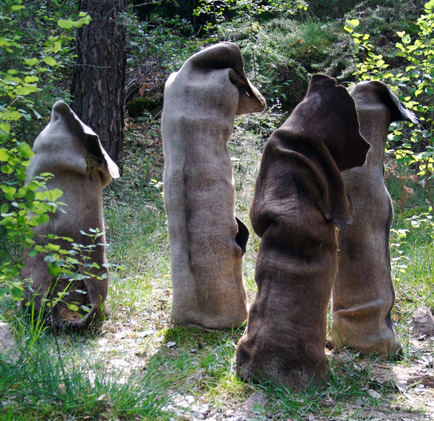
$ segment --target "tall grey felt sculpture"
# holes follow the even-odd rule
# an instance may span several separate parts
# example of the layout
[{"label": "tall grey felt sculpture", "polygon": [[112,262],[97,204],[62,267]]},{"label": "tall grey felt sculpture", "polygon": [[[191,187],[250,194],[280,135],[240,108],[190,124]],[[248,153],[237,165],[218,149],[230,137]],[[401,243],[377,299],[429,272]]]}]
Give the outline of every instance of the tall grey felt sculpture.
[{"label": "tall grey felt sculpture", "polygon": [[[96,317],[102,314],[107,294],[108,284],[105,251],[105,235],[92,239],[89,235],[91,229],[104,232],[102,189],[114,178],[119,177],[118,167],[110,158],[103,148],[97,135],[76,116],[66,103],[59,101],[54,104],[50,122],[35,140],[33,148],[34,155],[31,160],[28,170],[28,181],[43,173],[50,173],[55,176],[46,182],[48,189],[59,189],[64,192],[60,200],[67,206],[60,206],[45,224],[35,228],[35,239],[38,244],[54,243],[67,250],[71,250],[71,243],[62,239],[51,240],[48,236],[68,237],[76,243],[86,247],[96,243],[94,248],[90,247],[89,262],[84,262],[80,255],[76,256],[81,262],[74,270],[83,272],[83,263],[96,263],[98,267],[86,268],[86,272],[90,272],[90,276],[82,280],[56,279],[48,272],[44,254],[40,253],[33,257],[26,253],[24,257],[23,278],[31,281],[24,304],[34,297],[36,313],[40,311],[44,299],[50,300],[50,294],[54,295],[54,300],[65,288],[67,293],[49,314],[49,321],[55,325],[84,327]],[[71,311],[71,304],[89,307],[90,312]]]},{"label": "tall grey felt sculpture", "polygon": [[258,288],[257,294],[249,312],[247,333],[239,341],[236,354],[237,373],[244,380],[260,381],[271,380],[297,389],[306,387],[314,379],[320,379],[327,375],[327,361],[325,353],[327,309],[337,270],[337,250],[336,227],[343,228],[351,222],[351,210],[340,171],[364,164],[369,145],[360,134],[354,101],[344,87],[336,85],[336,80],[323,75],[314,75],[311,80],[306,96],[280,128],[273,132],[265,145],[250,212],[253,228],[261,240],[257,258],[255,278]]},{"label": "tall grey felt sculpture", "polygon": [[346,189],[352,200],[353,210],[353,224],[340,230],[338,239],[340,252],[338,273],[333,291],[333,317],[332,336],[336,347],[345,345],[366,353],[375,352],[383,358],[395,357],[400,348],[398,337],[390,315],[394,302],[394,289],[391,276],[389,242],[389,233],[393,215],[392,201],[384,182],[384,152],[389,125],[392,121],[407,120],[418,123],[416,116],[402,105],[398,99],[385,84],[377,81],[364,81],[349,89],[349,93],[354,98],[362,135],[372,144],[364,166],[343,172]]},{"label": "tall grey felt sculpture", "polygon": [[242,323],[247,318],[245,290],[242,279],[242,256],[248,237],[248,229],[234,214],[234,184],[231,161],[226,142],[233,131],[235,115],[263,111],[266,102],[256,88],[251,85],[244,72],[242,58],[238,46],[227,41],[207,48],[190,57],[178,72],[172,74],[166,82],[161,126],[165,159],[164,180],[164,200],[167,213],[171,258],[171,269],[173,288],[172,315],[175,322],[184,325],[193,325],[216,329],[233,327]]}]

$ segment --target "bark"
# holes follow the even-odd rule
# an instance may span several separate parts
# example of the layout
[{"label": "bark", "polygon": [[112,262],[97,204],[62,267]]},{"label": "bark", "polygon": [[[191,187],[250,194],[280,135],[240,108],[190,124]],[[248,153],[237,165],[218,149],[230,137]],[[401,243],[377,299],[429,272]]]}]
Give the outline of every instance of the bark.
[{"label": "bark", "polygon": [[98,134],[105,149],[113,160],[119,164],[122,159],[123,153],[124,101],[126,33],[122,21],[121,14],[126,11],[127,0],[81,0],[79,4],[80,11],[87,12],[92,18],[91,23],[80,28],[77,35],[77,60],[74,69],[71,91],[73,96],[72,108],[83,122],[91,127]]}]

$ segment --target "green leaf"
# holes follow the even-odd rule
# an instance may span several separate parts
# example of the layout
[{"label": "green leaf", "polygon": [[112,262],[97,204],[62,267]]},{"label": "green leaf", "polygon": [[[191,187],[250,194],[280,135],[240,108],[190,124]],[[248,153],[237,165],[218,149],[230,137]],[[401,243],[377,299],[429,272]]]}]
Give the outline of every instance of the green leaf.
[{"label": "green leaf", "polygon": [[33,109],[32,110],[34,114],[37,119],[41,119],[42,117],[37,110]]},{"label": "green leaf", "polygon": [[3,185],[0,185],[0,187],[4,194],[7,200],[13,200],[17,190],[16,189],[15,187]]},{"label": "green leaf", "polygon": [[24,79],[25,82],[28,83],[34,83],[39,81],[39,78],[36,76],[26,76]]},{"label": "green leaf", "polygon": [[406,33],[404,37],[402,37],[402,42],[405,44],[409,44],[411,41],[411,39],[409,35],[407,34]]},{"label": "green leaf", "polygon": [[39,189],[39,184],[37,182],[33,181],[32,181],[28,183],[27,188],[32,191],[34,192]]},{"label": "green leaf", "polygon": [[52,49],[53,52],[56,53],[62,50],[62,43],[59,41],[55,41],[57,42],[54,42]]},{"label": "green leaf", "polygon": [[45,57],[41,60],[45,63],[50,66],[56,66],[57,64],[56,60],[52,57]]},{"label": "green leaf", "polygon": [[57,276],[61,274],[62,272],[62,268],[58,267],[50,267],[48,270],[51,275],[56,277]]},{"label": "green leaf", "polygon": [[358,26],[359,26],[360,22],[358,19],[351,19],[346,21],[347,24],[352,26],[354,28]]},{"label": "green leaf", "polygon": [[47,263],[55,263],[57,260],[54,256],[50,255],[48,255],[44,257],[44,261]]},{"label": "green leaf", "polygon": [[38,91],[40,89],[35,85],[28,85],[24,86],[19,86],[15,91],[16,95],[26,96]]},{"label": "green leaf", "polygon": [[10,291],[12,299],[18,301],[22,300],[23,296],[23,288],[20,286],[13,286]]},{"label": "green leaf", "polygon": [[50,202],[54,202],[63,195],[63,191],[59,189],[51,189],[53,190],[48,190],[45,192],[45,196]]},{"label": "green leaf", "polygon": [[2,161],[7,162],[9,159],[9,154],[7,150],[3,148],[1,149],[0,150],[0,161]]},{"label": "green leaf", "polygon": [[0,47],[15,47],[19,48],[20,46],[19,44],[6,38],[2,37],[0,37]]},{"label": "green leaf", "polygon": [[399,48],[403,53],[405,50],[404,46],[400,43],[396,43],[396,47]]},{"label": "green leaf", "polygon": [[1,171],[5,174],[12,174],[14,171],[13,167],[7,164],[6,164],[1,167]]},{"label": "green leaf", "polygon": [[24,159],[28,159],[32,157],[34,154],[31,148],[28,144],[24,142],[20,142],[18,145],[18,150],[20,151],[21,155]]},{"label": "green leaf", "polygon": [[59,245],[51,243],[47,243],[49,244],[46,244],[46,250],[53,251],[59,251],[60,247]]},{"label": "green leaf", "polygon": [[11,129],[10,123],[0,123],[0,140],[2,140],[2,141],[7,139],[10,133],[10,127]]},{"label": "green leaf", "polygon": [[26,121],[30,122],[31,120],[31,115],[27,113],[22,110],[18,110],[20,111],[22,116]]},{"label": "green leaf", "polygon": [[43,224],[49,222],[50,219],[48,215],[47,214],[43,214],[38,217],[38,222],[39,224]]},{"label": "green leaf", "polygon": [[90,23],[91,19],[90,15],[85,12],[80,12],[80,18],[76,20],[66,19],[59,19],[57,22],[58,26],[64,29],[80,28],[84,25],[86,25]]},{"label": "green leaf", "polygon": [[75,27],[80,27],[84,25],[88,25],[91,21],[91,16],[86,12],[80,12],[79,14],[80,18],[77,22],[76,25],[81,25]]},{"label": "green leaf", "polygon": [[74,23],[72,20],[64,19],[59,19],[57,22],[58,26],[61,28],[66,29],[70,29],[74,27]]},{"label": "green leaf", "polygon": [[29,252],[28,255],[30,257],[35,257],[38,253],[38,251],[34,250],[33,250]]},{"label": "green leaf", "polygon": [[23,115],[19,112],[13,109],[7,109],[1,116],[2,120],[7,121],[18,121],[22,116]]},{"label": "green leaf", "polygon": [[34,66],[38,63],[38,59],[37,58],[34,58],[30,59],[26,59],[24,60],[25,64],[29,65],[30,66]]},{"label": "green leaf", "polygon": [[36,192],[36,199],[39,200],[45,200],[45,196],[44,192],[40,191]]},{"label": "green leaf", "polygon": [[426,6],[424,6],[427,11],[431,11],[434,7],[434,0],[431,0],[424,5]]}]

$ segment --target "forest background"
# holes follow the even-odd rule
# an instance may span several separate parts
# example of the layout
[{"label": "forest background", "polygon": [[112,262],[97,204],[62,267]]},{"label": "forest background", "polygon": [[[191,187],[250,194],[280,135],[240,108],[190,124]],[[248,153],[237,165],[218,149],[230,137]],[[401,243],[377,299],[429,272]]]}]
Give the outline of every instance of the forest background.
[{"label": "forest background", "polygon": [[[422,305],[434,311],[433,274],[433,104],[434,51],[432,37],[434,1],[298,1],[276,0],[145,2],[138,0],[130,2],[0,0],[0,70],[0,311],[2,319],[12,326],[19,347],[10,358],[0,361],[0,412],[2,419],[158,419],[170,418],[201,419],[370,419],[429,419],[434,413],[433,339],[412,333],[412,314]],[[392,124],[385,159],[385,180],[394,201],[395,217],[391,237],[392,263],[397,300],[392,314],[405,350],[400,363],[386,363],[348,351],[330,354],[330,381],[326,389],[313,388],[296,394],[273,384],[248,385],[240,382],[234,374],[234,349],[246,326],[231,332],[213,332],[174,326],[170,320],[170,265],[165,213],[162,198],[162,172],[164,164],[159,129],[164,83],[168,75],[200,48],[227,39],[240,45],[249,78],[267,99],[268,107],[265,113],[238,118],[229,146],[232,155],[237,194],[237,211],[245,222],[263,146],[272,131],[279,126],[305,94],[310,75],[320,72],[337,78],[344,87],[363,79],[384,80],[422,121],[418,128],[405,124]],[[80,49],[77,36],[83,28],[92,28],[91,8],[111,6],[121,7],[114,23],[121,33],[119,49],[125,53],[125,66],[115,70],[126,73],[117,92],[123,103],[112,111],[123,127],[120,134],[102,133],[89,121],[122,169],[122,176],[105,190],[105,218],[111,276],[108,302],[112,316],[91,333],[54,335],[36,319],[29,323],[17,306],[24,288],[19,276],[23,246],[33,247],[31,227],[46,222],[61,200],[61,192],[43,190],[48,175],[24,186],[25,172],[34,139],[48,122],[52,104],[59,98],[73,105],[79,94],[74,89]],[[259,239],[252,235],[244,264],[244,277],[250,301],[255,297],[254,264]],[[49,250],[55,266],[68,265],[67,259],[55,250]],[[114,103],[97,97],[102,107],[110,108]],[[80,77],[92,83],[92,73]]]}]

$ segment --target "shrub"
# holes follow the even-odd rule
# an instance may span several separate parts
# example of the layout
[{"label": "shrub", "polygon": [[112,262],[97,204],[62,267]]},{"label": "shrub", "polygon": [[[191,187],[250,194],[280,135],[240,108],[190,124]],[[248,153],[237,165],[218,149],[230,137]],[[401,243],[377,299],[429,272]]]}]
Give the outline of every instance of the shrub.
[{"label": "shrub", "polygon": [[[24,138],[24,134],[32,133],[40,124],[31,124],[34,118],[41,118],[36,105],[48,98],[52,101],[52,95],[46,95],[50,89],[40,88],[44,84],[52,87],[53,80],[57,80],[56,71],[60,69],[63,52],[63,41],[70,39],[59,31],[57,35],[53,33],[44,40],[38,39],[38,43],[33,43],[35,34],[31,29],[24,31],[23,22],[27,22],[30,15],[42,25],[44,20],[49,21],[66,29],[79,26],[89,21],[89,17],[83,16],[76,20],[55,20],[44,15],[44,7],[36,12],[36,17],[32,14],[33,10],[22,4],[22,0],[11,0],[1,3],[0,18],[3,34],[0,38],[0,215],[0,297],[9,295],[12,299],[19,300],[23,298],[23,287],[20,277],[22,251],[25,246],[31,251],[34,245],[32,227],[48,222],[50,212],[55,211],[62,192],[55,190],[47,190],[45,183],[50,174],[44,174],[26,184],[26,169],[33,154],[31,148]],[[43,43],[43,48],[38,47]]]},{"label": "shrub", "polygon": [[403,133],[401,126],[397,126],[390,137],[397,161],[416,171],[426,187],[429,203],[430,211],[434,216],[434,138],[433,134],[434,126],[434,90],[431,82],[434,76],[434,54],[432,32],[434,25],[434,0],[429,0],[424,6],[424,13],[417,20],[417,32],[413,37],[405,31],[396,32],[400,41],[396,43],[395,55],[402,59],[402,65],[395,69],[390,69],[382,54],[376,53],[373,46],[369,41],[371,36],[355,32],[360,22],[356,19],[347,22],[346,30],[351,33],[356,43],[365,56],[364,61],[358,65],[357,75],[362,79],[385,80],[392,86],[399,87],[402,99],[409,108],[414,110],[421,121],[420,125],[412,130],[409,136],[409,141],[403,140]]}]

